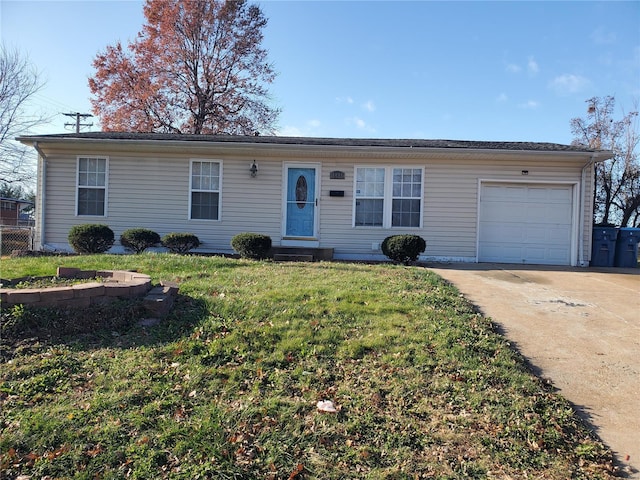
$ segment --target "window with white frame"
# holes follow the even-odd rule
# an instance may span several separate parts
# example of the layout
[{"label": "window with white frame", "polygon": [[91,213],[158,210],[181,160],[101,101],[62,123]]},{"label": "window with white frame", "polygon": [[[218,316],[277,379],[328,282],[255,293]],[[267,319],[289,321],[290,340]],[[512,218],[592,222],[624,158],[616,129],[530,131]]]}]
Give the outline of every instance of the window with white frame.
[{"label": "window with white frame", "polygon": [[108,159],[103,157],[78,157],[77,164],[77,215],[82,216],[106,216],[106,211],[107,188],[108,166]]},{"label": "window with white frame", "polygon": [[355,176],[355,192],[354,225],[359,226],[382,227],[386,228],[395,227],[421,227],[423,168],[404,167],[356,167]]},{"label": "window with white frame", "polygon": [[378,168],[364,167],[356,169],[355,222],[355,226],[383,226],[385,186],[385,168]]},{"label": "window with white frame", "polygon": [[418,168],[393,168],[392,173],[393,180],[392,195],[392,212],[391,227],[420,227],[422,196],[422,169]]},{"label": "window with white frame", "polygon": [[220,217],[220,191],[221,169],[221,162],[215,161],[191,160],[191,177],[190,218],[195,219],[218,220]]}]

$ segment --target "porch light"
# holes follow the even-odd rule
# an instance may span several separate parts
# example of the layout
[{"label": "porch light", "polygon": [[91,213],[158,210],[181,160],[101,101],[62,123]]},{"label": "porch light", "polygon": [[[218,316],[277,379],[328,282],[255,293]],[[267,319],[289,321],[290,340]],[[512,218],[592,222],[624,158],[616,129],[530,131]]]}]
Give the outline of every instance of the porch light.
[{"label": "porch light", "polygon": [[250,171],[251,177],[257,177],[258,167],[256,163],[255,160],[254,160],[250,168]]}]

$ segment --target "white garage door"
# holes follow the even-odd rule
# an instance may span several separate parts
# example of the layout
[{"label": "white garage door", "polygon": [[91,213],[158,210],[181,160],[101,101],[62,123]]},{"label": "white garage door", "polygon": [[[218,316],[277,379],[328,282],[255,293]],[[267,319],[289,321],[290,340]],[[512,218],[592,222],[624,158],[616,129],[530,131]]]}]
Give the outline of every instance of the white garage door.
[{"label": "white garage door", "polygon": [[514,263],[523,264],[571,265],[572,203],[573,202],[572,185],[550,185],[483,183],[481,187],[478,261],[483,262]]}]

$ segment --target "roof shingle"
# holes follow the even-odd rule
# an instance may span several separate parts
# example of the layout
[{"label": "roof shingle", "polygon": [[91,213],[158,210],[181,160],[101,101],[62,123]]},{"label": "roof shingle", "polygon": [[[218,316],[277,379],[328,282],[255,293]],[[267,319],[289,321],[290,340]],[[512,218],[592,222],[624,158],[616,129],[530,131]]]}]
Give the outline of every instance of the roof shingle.
[{"label": "roof shingle", "polygon": [[313,146],[358,147],[419,148],[494,150],[557,152],[595,152],[595,150],[583,145],[568,145],[552,143],[538,142],[473,141],[469,140],[423,139],[386,139],[364,138],[324,138],[302,137],[260,136],[209,135],[145,133],[113,132],[88,132],[77,133],[21,136],[18,140],[28,143],[33,141],[58,140],[108,140],[131,141],[173,141],[196,142],[260,144]]}]

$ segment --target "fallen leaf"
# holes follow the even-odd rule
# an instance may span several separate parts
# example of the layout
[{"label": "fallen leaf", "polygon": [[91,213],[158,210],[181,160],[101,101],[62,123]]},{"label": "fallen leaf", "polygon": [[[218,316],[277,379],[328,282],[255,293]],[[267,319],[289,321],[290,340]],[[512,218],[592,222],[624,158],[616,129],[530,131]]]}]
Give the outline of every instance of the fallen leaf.
[{"label": "fallen leaf", "polygon": [[294,479],[304,471],[304,465],[302,464],[298,464],[291,474],[288,476],[289,480],[293,480]]},{"label": "fallen leaf", "polygon": [[99,445],[97,445],[97,446],[93,448],[88,450],[84,453],[90,457],[93,458],[100,454],[103,450],[101,446]]},{"label": "fallen leaf", "polygon": [[40,456],[33,452],[31,452],[24,456],[27,460],[33,461],[38,459],[39,457]]}]

